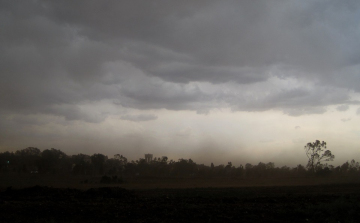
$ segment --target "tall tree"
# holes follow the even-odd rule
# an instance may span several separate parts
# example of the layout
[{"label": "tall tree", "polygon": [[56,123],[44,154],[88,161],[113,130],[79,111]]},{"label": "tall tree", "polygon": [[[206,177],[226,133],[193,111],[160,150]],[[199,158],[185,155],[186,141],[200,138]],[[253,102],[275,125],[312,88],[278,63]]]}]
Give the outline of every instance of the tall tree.
[{"label": "tall tree", "polygon": [[326,142],[317,140],[315,142],[311,142],[307,143],[304,147],[305,152],[308,158],[308,161],[307,168],[313,172],[315,172],[317,168],[321,166],[321,162],[326,161],[333,161],[335,157],[330,150],[326,150]]}]

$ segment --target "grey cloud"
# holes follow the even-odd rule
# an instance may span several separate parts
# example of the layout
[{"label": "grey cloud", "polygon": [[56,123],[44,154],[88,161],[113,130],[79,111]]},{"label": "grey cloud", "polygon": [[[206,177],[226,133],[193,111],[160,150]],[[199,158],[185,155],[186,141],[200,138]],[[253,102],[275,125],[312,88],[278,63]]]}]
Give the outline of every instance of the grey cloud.
[{"label": "grey cloud", "polygon": [[[335,60],[342,64],[337,42],[342,39],[335,39],[331,36],[338,36],[339,29],[345,32],[350,32],[339,24],[344,18],[339,16],[334,18],[334,14],[340,14],[345,15],[346,22],[356,22],[356,10],[349,10],[346,4],[339,5],[328,1],[322,1],[315,3],[300,3],[293,1],[288,4],[283,4],[279,2],[259,1],[255,3],[251,1],[232,2],[200,1],[196,3],[190,1],[177,4],[160,1],[148,3],[141,1],[128,2],[116,1],[110,1],[103,3],[74,2],[68,1],[62,2],[55,1],[42,3],[47,7],[39,7],[44,17],[51,19],[60,24],[69,24],[79,29],[80,35],[86,36],[97,41],[118,42],[125,44],[128,39],[136,40],[151,45],[155,45],[190,55],[196,63],[223,65],[250,66],[255,67],[277,63],[288,63],[298,65],[310,65],[318,67],[325,67],[334,65]],[[151,57],[152,51],[142,55]],[[359,5],[353,3],[352,9]],[[311,45],[307,44],[311,39]]]},{"label": "grey cloud", "polygon": [[306,90],[304,89],[292,89],[288,91],[283,91],[276,95],[275,95],[269,99],[269,103],[277,103],[277,101],[281,101],[278,103],[284,103],[284,105],[291,107],[295,107],[299,105],[318,106],[324,106],[329,105],[346,100],[348,97],[347,92],[337,89],[333,89],[324,87],[316,86],[315,89]]},{"label": "grey cloud", "polygon": [[299,126],[295,126],[296,131],[297,130],[302,128]]},{"label": "grey cloud", "polygon": [[[175,63],[160,64],[156,67],[154,67],[149,70],[152,75],[158,76],[167,81],[176,82],[187,83],[193,81],[209,81],[213,83],[219,83],[226,82],[230,80],[240,83],[245,84],[257,82],[266,80],[267,76],[263,70],[251,68],[233,67],[209,66],[205,66],[181,63],[173,62]],[[170,77],[169,74],[173,74]]]},{"label": "grey cloud", "polygon": [[351,65],[342,69],[337,70],[333,70],[333,71],[328,74],[330,75],[324,76],[324,77],[322,81],[324,85],[330,85],[344,88],[353,90],[356,92],[360,92],[360,86],[356,83],[359,83],[360,81],[359,68],[360,70],[360,64],[356,64],[358,65]]},{"label": "grey cloud", "polygon": [[[326,9],[330,8],[333,13],[349,14],[346,10],[342,8],[339,12],[324,3],[319,6],[312,8],[313,4],[298,5],[293,2],[285,5],[280,3],[264,1],[252,2],[243,1],[235,4],[226,2],[211,5],[202,8],[195,15],[178,19],[172,26],[159,29],[158,36],[154,40],[163,40],[163,36],[167,37],[165,41],[157,42],[149,38],[147,43],[162,46],[176,52],[180,52],[188,56],[191,60],[169,69],[164,69],[159,60],[152,61],[150,66],[139,65],[148,74],[158,76],[168,81],[180,82],[197,81],[207,81],[215,83],[237,80],[242,83],[246,83],[266,80],[268,76],[265,71],[254,75],[254,71],[247,79],[243,72],[228,72],[232,67],[256,69],[276,64],[284,64],[311,73],[306,77],[315,80],[333,80],[332,84],[336,83],[336,74],[330,79],[330,71],[338,67],[343,67],[348,63],[342,60],[347,52],[338,48],[346,42],[338,42],[344,38],[339,36],[339,20],[329,24],[327,18],[333,18]],[[154,51],[143,54],[147,60],[153,56]],[[349,20],[356,22],[354,12]],[[314,13],[321,16],[308,16]],[[248,12],[255,8],[254,13]],[[305,17],[305,21],[298,21]],[[347,33],[352,30],[343,30]],[[176,59],[173,64],[179,63]],[[166,66],[171,67],[167,62]]]},{"label": "grey cloud", "polygon": [[119,90],[122,96],[116,103],[121,105],[125,107],[133,107],[143,109],[147,109],[156,108],[154,109],[165,108],[175,110],[189,109],[194,110],[198,109],[197,108],[196,104],[207,103],[211,100],[211,96],[200,90],[196,84],[189,85],[169,83],[155,78],[144,78],[144,82],[132,82],[130,78],[129,82],[125,81],[121,86]]},{"label": "grey cloud", "polygon": [[[33,114],[44,113],[63,117],[68,120],[81,120],[89,122],[100,122],[107,116],[106,112],[91,112],[81,109],[78,105],[111,99],[121,106],[141,109],[162,108],[177,110],[193,110],[199,113],[205,113],[216,107],[230,107],[234,110],[251,111],[262,111],[270,109],[279,109],[290,115],[298,115],[324,112],[327,105],[348,103],[350,90],[360,91],[359,84],[360,48],[358,27],[360,2],[356,1],[325,1],[309,2],[289,1],[285,3],[277,1],[192,1],[170,2],[162,0],[148,2],[136,1],[28,1],[22,5],[8,0],[0,2],[0,70],[1,75],[0,90],[0,109],[10,113]],[[292,78],[302,84],[285,88],[270,85],[267,94],[263,88],[251,88],[260,83],[267,85],[271,77]],[[202,83],[211,83],[212,92],[198,87]],[[237,91],[227,91],[228,86],[235,83]],[[307,88],[305,81],[317,84],[315,88]],[[278,70],[271,69],[279,66]]]},{"label": "grey cloud", "polygon": [[348,104],[355,105],[359,105],[360,103],[360,101],[356,100],[349,100],[345,102]]},{"label": "grey cloud", "polygon": [[[263,111],[271,109],[279,109],[290,115],[296,116],[304,114],[320,114],[326,111],[325,107],[329,105],[340,103],[349,99],[347,91],[340,89],[333,89],[321,86],[314,86],[308,89],[292,88],[288,89],[277,86],[268,87],[264,89],[256,84],[250,85],[246,88],[236,88],[237,84],[234,85],[235,88],[223,89],[229,85],[225,84],[221,86],[213,85],[205,86],[201,83],[181,84],[168,83],[156,78],[146,78],[144,82],[139,82],[125,81],[119,89],[121,95],[127,97],[121,97],[114,102],[123,106],[144,109],[154,109],[166,107],[167,109],[178,110],[184,109],[191,110],[196,110],[199,114],[206,113],[213,108],[220,107],[231,107],[234,111],[238,110],[245,111]],[[208,88],[212,89],[209,91],[205,90]]]},{"label": "grey cloud", "polygon": [[[48,120],[45,119],[45,118],[34,115],[14,115],[10,118],[7,119],[11,120],[11,122],[16,124],[17,125],[23,126],[30,125],[41,125],[46,124]],[[4,118],[6,117],[1,117]]]},{"label": "grey cloud", "polygon": [[204,109],[199,109],[195,112],[198,114],[207,115],[210,113],[210,109],[202,108]]},{"label": "grey cloud", "polygon": [[158,117],[156,115],[148,114],[143,114],[135,115],[127,114],[129,115],[124,115],[120,117],[123,120],[125,120],[137,122],[147,121],[156,120]]},{"label": "grey cloud", "polygon": [[230,103],[232,106],[233,110],[258,111],[262,111],[272,109],[279,109],[284,111],[284,113],[293,116],[297,116],[305,114],[323,114],[326,110],[326,106],[343,102],[349,98],[348,92],[340,89],[334,89],[318,86],[311,89],[301,89],[297,88],[293,89],[282,89],[280,90],[276,89],[265,93],[257,94],[254,91],[254,94],[248,95],[239,100],[239,98],[232,98]]},{"label": "grey cloud", "polygon": [[339,105],[336,109],[339,111],[347,111],[349,109],[349,105]]},{"label": "grey cloud", "polygon": [[292,116],[298,116],[306,114],[322,114],[326,112],[326,109],[323,107],[303,107],[305,108],[297,109],[286,109],[285,108],[284,113],[289,115]]}]

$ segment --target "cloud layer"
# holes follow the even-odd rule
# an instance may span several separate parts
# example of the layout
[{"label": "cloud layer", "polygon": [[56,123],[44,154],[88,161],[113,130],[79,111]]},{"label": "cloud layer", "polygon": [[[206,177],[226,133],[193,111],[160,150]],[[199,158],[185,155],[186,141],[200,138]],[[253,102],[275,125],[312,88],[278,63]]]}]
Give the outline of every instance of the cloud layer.
[{"label": "cloud layer", "polygon": [[202,114],[218,108],[230,108],[234,111],[253,111],[280,110],[289,115],[317,114],[325,112],[328,105],[340,105],[337,110],[345,111],[352,102],[351,94],[360,91],[360,42],[359,12],[360,5],[359,1],[264,1],[190,1],[172,2],[161,0],[149,1],[43,1],[39,0],[18,4],[13,1],[0,2],[0,76],[0,104],[1,114],[47,114],[63,117],[67,120],[80,120],[88,122],[100,122],[110,115],[119,114],[125,120],[140,121],[156,119],[156,115],[130,116],[123,113],[126,108],[145,110],[150,109],[192,110]]}]

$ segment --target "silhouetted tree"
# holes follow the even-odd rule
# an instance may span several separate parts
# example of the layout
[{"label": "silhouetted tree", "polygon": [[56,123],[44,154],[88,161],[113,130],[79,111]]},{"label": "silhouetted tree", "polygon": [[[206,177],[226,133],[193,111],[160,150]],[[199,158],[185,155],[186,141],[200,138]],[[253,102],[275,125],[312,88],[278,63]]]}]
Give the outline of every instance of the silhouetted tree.
[{"label": "silhouetted tree", "polygon": [[295,168],[294,169],[295,175],[298,176],[305,176],[306,172],[306,171],[305,167],[300,164]]},{"label": "silhouetted tree", "polygon": [[167,163],[168,159],[168,157],[166,156],[162,156],[161,161],[163,163]]},{"label": "silhouetted tree", "polygon": [[67,168],[67,165],[71,165],[67,162],[67,155],[63,152],[62,151],[57,149],[51,148],[50,150],[48,149],[44,150],[41,154],[41,158],[39,162],[39,168],[41,172],[48,172],[55,173],[61,171],[65,171],[63,170]]},{"label": "silhouetted tree", "polygon": [[107,159],[105,155],[101,154],[93,154],[91,157],[91,162],[93,166],[97,172],[99,174],[103,174],[104,172],[104,166],[106,159]]},{"label": "silhouetted tree", "polygon": [[193,162],[190,158],[189,160],[183,159],[179,159],[179,161],[173,164],[173,168],[172,170],[174,175],[177,176],[193,176],[195,173],[196,175],[197,167],[197,166],[195,162]]},{"label": "silhouetted tree", "polygon": [[351,174],[355,174],[358,170],[359,171],[360,166],[358,161],[357,163],[353,158],[353,160],[351,160],[349,170]]},{"label": "silhouetted tree", "polygon": [[180,159],[176,162],[165,156],[154,158],[152,162],[148,162],[144,159],[128,162],[126,158],[119,154],[114,155],[114,158],[109,159],[105,156],[101,154],[95,154],[91,156],[83,154],[74,155],[70,158],[62,151],[55,149],[47,149],[42,152],[38,149],[34,147],[29,147],[15,152],[8,152],[0,153],[0,172],[25,172],[29,173],[34,167],[38,167],[40,173],[49,173],[88,174],[106,174],[113,177],[110,182],[115,182],[117,177],[132,177],[136,176],[143,177],[153,176],[162,177],[170,176],[187,177],[244,177],[303,177],[315,173],[316,176],[349,176],[358,177],[360,173],[360,164],[354,160],[349,161],[337,167],[320,162],[333,160],[335,156],[331,152],[330,150],[326,150],[326,143],[316,140],[315,142],[307,144],[304,149],[309,159],[307,169],[301,165],[294,167],[277,167],[271,162],[267,163],[259,162],[256,166],[248,163],[244,166],[241,165],[237,168],[229,161],[226,166],[222,164],[215,166],[212,162],[210,166],[202,164],[197,164],[191,159]]},{"label": "silhouetted tree", "polygon": [[38,148],[34,147],[27,147],[27,148],[20,150],[19,150],[15,152],[15,156],[17,157],[18,167],[18,171],[21,172],[25,173],[37,168],[37,166],[36,166],[39,161],[41,152]]},{"label": "silhouetted tree", "polygon": [[320,166],[322,161],[332,161],[335,157],[331,152],[330,150],[325,150],[326,148],[326,142],[317,140],[315,142],[311,143],[312,142],[307,143],[304,147],[305,152],[309,160],[308,161],[307,167],[310,171],[314,173],[319,166]]},{"label": "silhouetted tree", "polygon": [[114,157],[114,159],[119,161],[120,163],[120,165],[126,165],[127,163],[127,158],[122,155],[118,154],[115,154]]},{"label": "silhouetted tree", "polygon": [[150,167],[149,169],[150,165],[145,159],[144,159],[142,158],[136,161],[137,163],[137,168],[138,172],[137,173],[143,176],[148,176],[151,174]]},{"label": "silhouetted tree", "polygon": [[243,165],[240,165],[236,170],[236,175],[239,177],[243,177],[244,175],[244,169]]},{"label": "silhouetted tree", "polygon": [[71,157],[72,161],[72,173],[76,175],[78,174],[83,175],[81,174],[85,175],[92,174],[91,163],[91,158],[89,155],[81,154],[77,154],[79,155],[74,155]]},{"label": "silhouetted tree", "polygon": [[246,177],[254,176],[253,175],[253,165],[249,163],[246,163],[245,165],[245,169]]},{"label": "silhouetted tree", "polygon": [[27,147],[27,148],[20,150],[16,151],[15,154],[15,155],[28,156],[39,156],[41,152],[38,148],[34,147]]}]

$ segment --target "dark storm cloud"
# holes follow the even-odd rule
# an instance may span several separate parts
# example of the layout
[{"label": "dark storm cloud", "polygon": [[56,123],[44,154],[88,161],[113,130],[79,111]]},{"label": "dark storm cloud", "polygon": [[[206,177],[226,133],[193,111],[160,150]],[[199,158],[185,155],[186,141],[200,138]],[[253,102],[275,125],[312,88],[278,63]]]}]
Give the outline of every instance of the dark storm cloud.
[{"label": "dark storm cloud", "polygon": [[[241,1],[237,2],[227,1],[218,2],[208,1],[172,3],[165,1],[154,1],[150,2],[138,1],[124,2],[120,1],[92,2],[55,1],[51,4],[47,3],[47,16],[61,24],[68,24],[75,27],[79,30],[79,34],[93,40],[115,44],[117,48],[130,48],[132,52],[136,53],[133,48],[140,44],[142,52],[135,58],[126,58],[144,70],[146,74],[158,76],[166,80],[179,82],[200,81],[218,82],[237,81],[245,83],[266,80],[266,74],[248,77],[243,78],[244,73],[216,67],[229,66],[241,68],[246,67],[257,68],[280,63],[298,66],[310,71],[328,71],[332,68],[345,65],[350,62],[343,60],[353,54],[343,39],[343,34],[351,32],[351,26],[357,24],[356,3],[340,4],[328,1],[313,3],[299,3],[295,1],[291,1],[286,4],[280,1]],[[159,54],[153,46],[186,55],[189,59],[182,61],[172,55]],[[356,44],[356,35],[352,34],[347,37],[351,44]],[[350,24],[347,29],[341,25],[345,22]],[[163,62],[164,56],[168,58]]]},{"label": "dark storm cloud", "polygon": [[[356,1],[249,1],[167,1],[163,0],[147,1],[38,1],[32,0],[20,3],[13,1],[0,1],[0,92],[0,109],[7,114],[17,113],[28,114],[46,113],[64,117],[68,120],[81,120],[89,122],[101,122],[106,116],[108,111],[91,111],[81,108],[82,104],[110,100],[121,106],[143,109],[160,108],[179,110],[194,110],[204,114],[212,108],[226,106],[234,110],[253,111],[262,111],[270,109],[279,109],[290,115],[297,115],[324,112],[327,105],[342,104],[349,100],[349,90],[360,91],[359,78],[360,50],[358,21],[360,3]],[[271,77],[290,78],[304,84],[280,89],[275,85],[265,94],[262,89],[250,89],[260,83],[267,83]],[[227,84],[237,84],[237,91],[226,91]],[[205,83],[211,85],[213,90],[205,90],[200,86]],[[306,83],[312,83],[312,88],[307,88]]]},{"label": "dark storm cloud", "polygon": [[341,90],[336,90],[329,87],[316,87],[313,89],[297,89],[299,88],[268,92],[257,94],[256,93],[240,97],[234,97],[229,101],[229,105],[232,106],[233,110],[252,111],[263,111],[273,109],[281,109],[286,114],[293,116],[297,116],[305,114],[321,114],[326,111],[325,107],[334,104],[338,104],[349,99],[348,92]]},{"label": "dark storm cloud", "polygon": [[156,120],[157,118],[157,116],[156,115],[148,114],[141,114],[137,115],[125,115],[121,116],[121,119],[131,121],[137,122],[146,121]]},{"label": "dark storm cloud", "polygon": [[209,103],[213,100],[213,96],[205,93],[196,85],[175,84],[173,83],[164,82],[158,79],[143,78],[144,81],[138,82],[124,81],[124,83],[119,90],[122,96],[122,97],[114,102],[125,107],[134,107],[142,109],[156,109],[165,108],[173,110],[180,110],[187,109],[196,110],[202,107],[201,103]]}]

